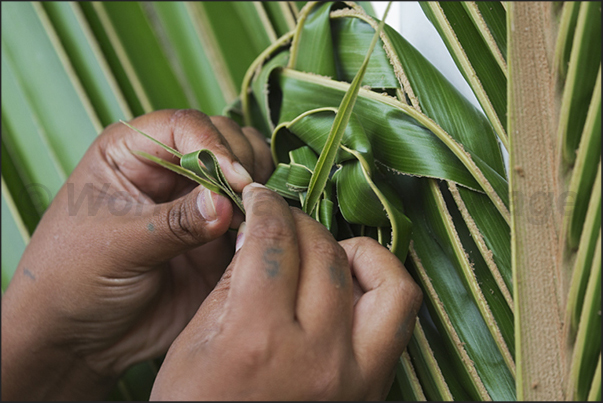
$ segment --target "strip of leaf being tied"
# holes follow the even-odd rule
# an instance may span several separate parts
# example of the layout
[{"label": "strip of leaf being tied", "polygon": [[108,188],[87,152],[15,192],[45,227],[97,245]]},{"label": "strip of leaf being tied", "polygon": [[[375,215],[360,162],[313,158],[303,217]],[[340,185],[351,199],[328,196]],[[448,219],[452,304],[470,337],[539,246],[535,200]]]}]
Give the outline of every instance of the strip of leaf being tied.
[{"label": "strip of leaf being tied", "polygon": [[[313,216],[322,223],[340,240],[353,236],[372,235],[382,244],[388,246],[403,262],[407,254],[411,225],[410,220],[403,214],[403,206],[391,187],[378,172],[373,156],[370,143],[356,115],[352,114],[335,157],[335,165],[320,198],[317,208],[313,212]],[[327,130],[331,127],[335,117],[335,110],[331,108],[320,108],[303,114],[291,122],[279,125],[275,131],[275,139],[272,144],[283,144],[278,150],[280,156],[276,171],[266,185],[285,197],[303,205],[306,200],[311,177],[318,163],[317,150],[323,149],[327,139]],[[302,142],[300,137],[307,141]]]},{"label": "strip of leaf being tied", "polygon": [[125,125],[144,136],[155,143],[174,156],[180,159],[180,165],[175,164],[141,151],[133,151],[133,153],[158,164],[159,165],[202,185],[214,193],[228,196],[245,215],[245,210],[241,198],[231,187],[228,181],[224,175],[214,154],[209,149],[204,149],[189,153],[184,155],[176,150],[166,145],[127,123],[123,121],[120,121]]}]

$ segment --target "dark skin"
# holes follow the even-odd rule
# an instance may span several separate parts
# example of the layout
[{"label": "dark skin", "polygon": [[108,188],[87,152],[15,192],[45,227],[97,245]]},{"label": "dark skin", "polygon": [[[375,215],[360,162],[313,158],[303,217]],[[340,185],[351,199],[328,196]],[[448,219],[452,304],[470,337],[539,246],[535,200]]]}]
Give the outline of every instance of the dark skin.
[{"label": "dark skin", "polygon": [[[391,385],[395,363],[408,342],[421,301],[421,293],[398,259],[371,238],[354,238],[338,243],[324,227],[298,209],[291,209],[281,197],[260,185],[253,184],[245,188],[243,195],[247,216],[243,242],[223,277],[188,325],[172,345],[155,382],[151,396],[152,400],[373,400],[384,399]],[[191,372],[204,376],[190,376]],[[353,275],[357,282],[354,290]]]},{"label": "dark skin", "polygon": [[279,195],[251,181],[265,182],[273,169],[269,150],[260,133],[250,128],[241,128],[228,118],[207,116],[195,110],[162,110],[136,118],[129,123],[185,154],[205,147],[213,151],[234,190],[242,193],[248,219],[239,234],[239,250],[233,257],[235,236],[229,228],[239,228],[244,216],[223,196],[216,195],[184,178],[131,153],[139,149],[177,163],[166,151],[120,123],[109,126],[94,142],[41,219],[2,301],[2,396],[3,400],[102,399],[129,366],[168,353],[153,389],[152,399],[237,399],[382,398],[390,386],[392,370],[410,336],[422,294],[396,257],[372,240],[357,238],[337,243],[323,226],[298,210],[289,208]]}]

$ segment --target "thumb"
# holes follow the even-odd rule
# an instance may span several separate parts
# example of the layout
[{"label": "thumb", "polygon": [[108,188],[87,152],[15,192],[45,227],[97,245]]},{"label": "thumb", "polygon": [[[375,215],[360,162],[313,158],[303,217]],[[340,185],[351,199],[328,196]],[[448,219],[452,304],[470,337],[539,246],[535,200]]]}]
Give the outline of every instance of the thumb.
[{"label": "thumb", "polygon": [[126,237],[122,237],[128,246],[128,253],[138,265],[154,265],[168,260],[184,252],[219,238],[227,231],[231,223],[233,212],[233,208],[229,199],[224,196],[214,193],[202,186],[198,186],[194,190],[182,197],[171,202],[155,205],[146,204],[142,206],[142,212],[128,220],[123,220],[121,227],[125,227]]}]

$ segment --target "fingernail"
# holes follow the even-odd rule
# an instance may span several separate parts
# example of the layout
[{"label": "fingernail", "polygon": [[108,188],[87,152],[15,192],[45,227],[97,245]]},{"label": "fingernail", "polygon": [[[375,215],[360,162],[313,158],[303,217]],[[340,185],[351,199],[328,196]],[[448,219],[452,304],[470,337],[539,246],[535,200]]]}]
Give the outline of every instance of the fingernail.
[{"label": "fingernail", "polygon": [[244,180],[248,182],[253,182],[253,180],[250,175],[244,167],[238,162],[235,162],[231,165],[233,165],[233,170],[240,176],[242,180]]},{"label": "fingernail", "polygon": [[206,221],[213,221],[217,219],[217,214],[215,206],[212,197],[212,193],[209,189],[205,188],[199,194],[197,201],[198,207],[201,214]]},{"label": "fingernail", "polygon": [[235,253],[241,248],[244,242],[245,238],[245,230],[246,224],[244,221],[240,226],[238,231],[236,240]]}]

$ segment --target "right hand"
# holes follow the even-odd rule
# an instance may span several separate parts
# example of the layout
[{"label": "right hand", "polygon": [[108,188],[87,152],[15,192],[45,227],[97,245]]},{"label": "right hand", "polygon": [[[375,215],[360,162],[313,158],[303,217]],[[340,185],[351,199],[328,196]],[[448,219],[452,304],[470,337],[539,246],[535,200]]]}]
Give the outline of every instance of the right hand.
[{"label": "right hand", "polygon": [[423,294],[398,259],[389,251],[370,238],[353,238],[338,243],[323,226],[299,210],[289,207],[280,196],[260,185],[251,184],[244,189],[243,200],[247,213],[247,222],[239,236],[237,253],[220,281],[170,348],[157,377],[151,395],[151,400],[248,400],[383,399],[392,385],[395,364],[409,341]]},{"label": "right hand", "polygon": [[[243,217],[225,196],[215,194],[190,180],[132,153],[140,150],[175,163],[177,159],[154,143],[122,124],[116,123],[106,128],[90,147],[46,211],[24,253],[2,301],[2,320],[6,330],[2,335],[2,399],[7,400],[101,400],[130,365],[163,355],[184,328],[223,274],[234,253],[234,233],[226,233],[229,227],[238,227]],[[184,154],[206,148],[215,154],[228,181],[237,193],[254,180],[266,181],[272,170],[270,151],[261,134],[251,128],[242,128],[226,117],[210,117],[196,110],[160,110],[135,118],[131,124]]]}]

